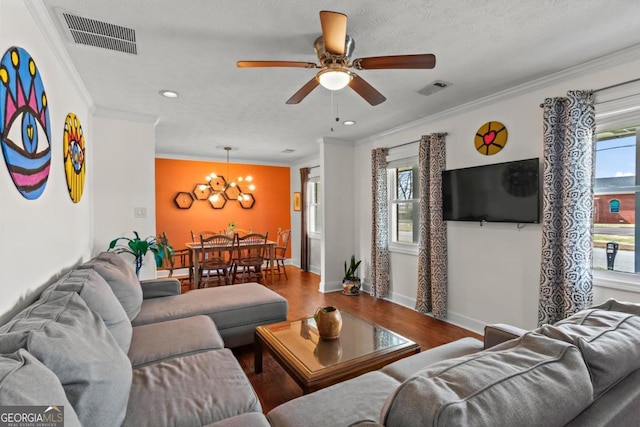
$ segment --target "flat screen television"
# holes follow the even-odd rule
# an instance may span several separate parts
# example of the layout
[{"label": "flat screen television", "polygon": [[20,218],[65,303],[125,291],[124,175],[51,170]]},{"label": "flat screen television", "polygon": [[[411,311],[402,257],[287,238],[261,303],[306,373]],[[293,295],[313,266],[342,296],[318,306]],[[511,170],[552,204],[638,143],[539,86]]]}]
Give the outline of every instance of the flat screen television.
[{"label": "flat screen television", "polygon": [[540,215],[539,180],[539,158],[525,160],[443,171],[442,180],[443,212],[443,219],[457,221],[500,222],[527,223],[539,223]]}]

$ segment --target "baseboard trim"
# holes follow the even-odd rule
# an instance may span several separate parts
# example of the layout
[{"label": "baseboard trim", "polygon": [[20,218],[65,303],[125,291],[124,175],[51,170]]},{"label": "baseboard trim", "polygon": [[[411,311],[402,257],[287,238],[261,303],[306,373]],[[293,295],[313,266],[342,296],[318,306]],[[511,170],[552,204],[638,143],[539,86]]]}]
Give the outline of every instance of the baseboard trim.
[{"label": "baseboard trim", "polygon": [[[470,318],[448,310],[446,319],[439,319],[446,322],[481,335],[484,335],[484,329],[486,324],[475,319]],[[415,311],[416,299],[408,297],[404,295],[390,292],[389,296],[384,299]],[[371,290],[370,285],[363,285],[363,291],[370,293]],[[426,316],[435,317],[431,314],[427,313]]]}]

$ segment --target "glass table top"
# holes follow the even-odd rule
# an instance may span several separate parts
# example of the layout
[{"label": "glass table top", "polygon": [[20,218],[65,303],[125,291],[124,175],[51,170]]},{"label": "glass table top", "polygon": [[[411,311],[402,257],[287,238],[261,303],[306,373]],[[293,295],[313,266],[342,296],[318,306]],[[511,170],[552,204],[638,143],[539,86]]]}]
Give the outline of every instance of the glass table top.
[{"label": "glass table top", "polygon": [[343,323],[339,338],[332,340],[326,340],[319,337],[317,328],[313,317],[295,321],[263,326],[278,342],[282,346],[303,364],[309,371],[314,372],[348,362],[358,358],[414,344],[414,343],[401,336],[379,326],[367,322],[345,311],[340,311]]}]

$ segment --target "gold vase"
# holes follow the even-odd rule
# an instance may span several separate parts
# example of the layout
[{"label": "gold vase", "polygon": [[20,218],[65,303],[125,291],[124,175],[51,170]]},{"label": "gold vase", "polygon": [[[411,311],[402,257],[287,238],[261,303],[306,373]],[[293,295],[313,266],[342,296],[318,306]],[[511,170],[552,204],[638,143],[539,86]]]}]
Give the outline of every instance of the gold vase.
[{"label": "gold vase", "polygon": [[326,307],[318,307],[314,316],[319,336],[325,339],[335,339],[339,337],[342,325],[342,319],[339,310],[333,306],[328,306]]}]

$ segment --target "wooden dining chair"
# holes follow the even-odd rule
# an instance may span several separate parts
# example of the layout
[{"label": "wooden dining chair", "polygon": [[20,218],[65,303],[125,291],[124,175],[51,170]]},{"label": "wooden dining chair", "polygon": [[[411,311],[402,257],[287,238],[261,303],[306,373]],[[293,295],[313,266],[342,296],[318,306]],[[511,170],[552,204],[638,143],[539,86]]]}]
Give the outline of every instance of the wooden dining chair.
[{"label": "wooden dining chair", "polygon": [[200,268],[199,272],[200,282],[197,287],[200,288],[202,284],[205,288],[208,283],[215,282],[218,284],[231,284],[230,273],[233,263],[233,245],[234,239],[224,234],[216,234],[209,236],[202,234],[200,236],[201,249],[200,254]]},{"label": "wooden dining chair", "polygon": [[202,237],[208,238],[209,237],[216,235],[224,234],[224,233],[212,231],[205,231],[195,232],[191,229],[191,234],[192,242],[196,242],[196,243],[200,241]]},{"label": "wooden dining chair", "polygon": [[[167,250],[166,246],[165,246],[164,253],[165,258],[164,263],[164,267],[168,272],[168,277],[178,279],[182,285],[183,284],[192,283],[193,275],[192,267],[189,262],[190,258],[190,251],[188,248],[176,249],[172,247],[172,251]],[[165,232],[164,231],[158,239],[164,245],[170,245]],[[184,269],[188,269],[188,274],[173,275],[176,270],[181,270]]]},{"label": "wooden dining chair", "polygon": [[[291,232],[291,230],[286,230],[284,231],[279,231],[276,243],[275,252],[276,274],[280,274],[284,273],[286,281],[288,279],[287,272],[285,267],[286,253],[288,248]],[[280,269],[280,268],[282,268],[282,273]]]},{"label": "wooden dining chair", "polygon": [[249,279],[253,278],[259,282],[262,277],[262,266],[267,247],[268,232],[264,234],[252,233],[242,236],[236,233],[234,236],[234,249],[233,253],[234,259],[232,283],[235,283],[238,272],[240,268],[241,277],[241,281],[245,283],[245,279]]}]

